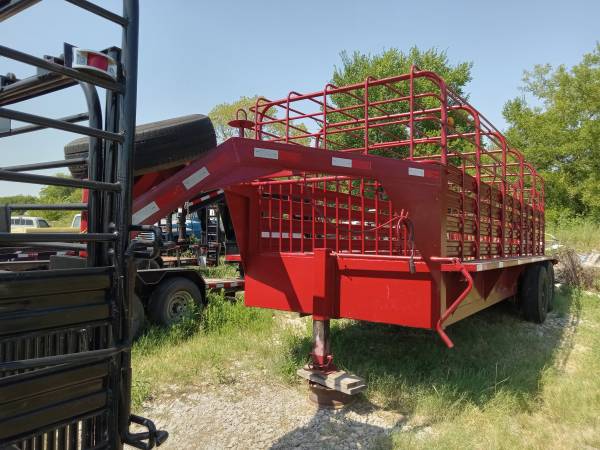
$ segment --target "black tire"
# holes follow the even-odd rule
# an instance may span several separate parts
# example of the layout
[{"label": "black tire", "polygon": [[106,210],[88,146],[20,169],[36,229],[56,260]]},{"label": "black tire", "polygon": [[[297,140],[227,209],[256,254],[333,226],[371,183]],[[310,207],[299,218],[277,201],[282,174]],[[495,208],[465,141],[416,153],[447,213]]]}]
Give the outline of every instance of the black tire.
[{"label": "black tire", "polygon": [[186,309],[193,302],[197,307],[201,308],[204,303],[203,295],[199,287],[187,278],[179,277],[164,280],[154,291],[151,295],[148,305],[148,314],[150,318],[154,323],[165,326],[169,326],[183,318],[187,312]]},{"label": "black tire", "polygon": [[552,262],[548,261],[546,264],[546,268],[548,276],[549,281],[548,286],[549,287],[548,292],[548,311],[552,311],[554,309],[555,289],[555,281],[554,266]]},{"label": "black tire", "polygon": [[131,321],[130,332],[133,339],[137,338],[141,334],[145,327],[145,314],[144,307],[140,299],[137,295],[134,295],[131,302]]},{"label": "black tire", "polygon": [[549,277],[545,265],[541,264],[536,264],[526,268],[519,286],[519,302],[524,316],[526,320],[538,323],[544,323],[548,309]]},{"label": "black tire", "polygon": [[[136,126],[134,157],[134,175],[141,175],[145,173],[163,170],[181,165],[193,159],[216,146],[216,137],[214,128],[211,121],[207,116],[199,114],[185,116]],[[65,159],[82,158],[88,158],[89,139],[85,137],[70,142],[64,148]],[[71,174],[76,178],[87,178],[87,164],[70,167]]]}]

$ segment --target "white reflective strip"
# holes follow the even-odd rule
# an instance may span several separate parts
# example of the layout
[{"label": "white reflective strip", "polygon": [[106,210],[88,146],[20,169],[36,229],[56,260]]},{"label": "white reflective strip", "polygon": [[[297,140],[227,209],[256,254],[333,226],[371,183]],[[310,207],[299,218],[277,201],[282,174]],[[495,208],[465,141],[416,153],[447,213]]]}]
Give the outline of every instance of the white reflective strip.
[{"label": "white reflective strip", "polygon": [[[269,238],[269,237],[273,238],[277,238],[281,237],[279,232],[273,232],[271,233],[263,231],[262,233],[261,231],[261,237],[264,238]],[[300,233],[292,233],[292,238],[296,239],[300,239],[303,235]],[[281,235],[282,238],[289,238],[289,233],[285,232],[284,231]]]},{"label": "white reflective strip", "polygon": [[236,282],[231,282],[230,285],[230,287],[237,287],[238,285],[238,283]]},{"label": "white reflective strip", "polygon": [[278,159],[278,150],[259,148],[255,148],[254,151],[254,157],[269,159]]},{"label": "white reflective strip", "polygon": [[191,189],[193,187],[210,175],[206,167],[202,167],[202,168],[192,174],[183,180],[183,184],[187,190]]},{"label": "white reflective strip", "polygon": [[504,266],[504,262],[500,261],[499,263],[498,261],[498,266],[499,268],[503,268]]},{"label": "white reflective strip", "polygon": [[154,202],[150,203],[133,214],[132,221],[133,224],[139,224],[149,217],[153,214],[159,211],[159,206]]},{"label": "white reflective strip", "polygon": [[217,196],[219,194],[223,194],[224,192],[224,190],[223,189],[219,189],[217,192]]},{"label": "white reflective strip", "polygon": [[482,271],[482,264],[477,264],[477,271]]},{"label": "white reflective strip", "polygon": [[210,197],[210,195],[204,195],[206,196],[202,196],[200,199],[200,201],[204,201],[209,199]]},{"label": "white reflective strip", "polygon": [[415,176],[424,177],[424,169],[409,167],[408,172],[409,175],[411,176]]},{"label": "white reflective strip", "polygon": [[332,163],[331,161],[332,166],[336,166],[343,167],[352,168],[352,160],[347,158],[332,157]]},{"label": "white reflective strip", "polygon": [[218,283],[214,286],[217,288],[223,288],[224,286],[224,284],[222,283]]}]

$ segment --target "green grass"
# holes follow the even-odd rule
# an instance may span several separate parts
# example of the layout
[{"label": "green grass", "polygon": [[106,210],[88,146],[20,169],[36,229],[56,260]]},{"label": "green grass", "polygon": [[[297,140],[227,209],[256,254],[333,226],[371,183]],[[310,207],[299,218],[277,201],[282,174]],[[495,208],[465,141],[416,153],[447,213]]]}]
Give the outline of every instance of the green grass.
[{"label": "green grass", "polygon": [[202,311],[195,311],[185,320],[169,329],[153,327],[146,331],[134,344],[132,354],[132,363],[134,370],[132,396],[134,409],[140,408],[142,402],[155,396],[165,384],[187,385],[206,381],[221,382],[223,370],[247,356],[259,351],[268,352],[272,336],[273,319],[271,311],[259,309],[246,308],[240,298],[234,300],[228,299],[220,293],[209,293],[207,307]]},{"label": "green grass", "polygon": [[569,220],[563,220],[556,223],[548,223],[546,227],[546,242],[548,247],[552,244],[552,240],[549,234],[555,237],[560,244],[573,248],[579,252],[600,251],[600,224],[590,221],[592,220],[573,219]]},{"label": "green grass", "polygon": [[[454,325],[447,330],[457,346],[451,350],[445,349],[435,333],[345,320],[335,322],[332,327],[333,353],[338,366],[366,378],[369,387],[363,400],[382,408],[402,412],[407,420],[388,438],[381,438],[379,448],[501,449],[506,448],[588,448],[600,446],[600,379],[600,297],[565,289],[557,298],[555,310],[543,326],[524,322],[508,304],[500,304]],[[137,405],[159,392],[161,384],[191,385],[204,381],[216,384],[236,382],[230,378],[245,371],[254,371],[301,386],[294,371],[306,361],[310,345],[309,319],[301,327],[291,328],[270,311],[246,308],[239,302],[232,303],[220,296],[214,296],[200,323],[197,319],[168,331],[153,329],[134,346],[134,400]]]},{"label": "green grass", "polygon": [[227,264],[222,261],[219,265],[215,266],[210,266],[199,268],[199,270],[205,278],[238,278],[239,274],[237,264]]}]

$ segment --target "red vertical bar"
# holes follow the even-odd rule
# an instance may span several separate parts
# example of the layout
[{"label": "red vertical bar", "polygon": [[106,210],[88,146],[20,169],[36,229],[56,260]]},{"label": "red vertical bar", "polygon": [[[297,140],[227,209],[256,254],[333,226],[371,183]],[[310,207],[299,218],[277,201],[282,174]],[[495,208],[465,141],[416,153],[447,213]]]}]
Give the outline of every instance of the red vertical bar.
[{"label": "red vertical bar", "polygon": [[300,202],[300,252],[304,253],[305,249],[304,242],[305,238],[304,227],[304,212],[305,194],[306,174],[304,174],[304,179],[301,185]]},{"label": "red vertical bar", "polygon": [[524,255],[525,249],[525,237],[524,216],[525,212],[524,203],[524,166],[523,155],[519,154],[519,187],[520,217],[520,255]]},{"label": "red vertical bar", "polygon": [[279,226],[278,247],[278,251],[281,252],[282,250],[282,244],[283,222],[283,209],[282,188],[282,184],[279,184]]},{"label": "red vertical bar", "polygon": [[347,204],[348,212],[348,222],[349,226],[348,231],[348,249],[349,253],[352,253],[352,188],[353,188],[351,178],[346,182],[348,182],[348,200],[347,198],[348,206]]},{"label": "red vertical bar", "polygon": [[340,225],[339,216],[339,181],[336,177],[336,190],[335,211],[336,233],[336,252],[339,252],[339,229]]},{"label": "red vertical bar", "polygon": [[475,135],[476,157],[475,167],[476,171],[476,228],[476,260],[481,257],[481,205],[481,134],[480,124],[478,114],[474,114],[475,122]]},{"label": "red vertical bar", "polygon": [[[374,213],[375,223],[375,229],[374,233],[375,243],[375,254],[379,254],[379,232],[378,228],[379,224],[379,185],[378,181],[374,181],[374,187],[375,193],[374,197],[375,209]],[[391,247],[390,248],[390,255],[391,253]],[[391,246],[391,241],[389,245]]]},{"label": "red vertical bar", "polygon": [[323,239],[323,243],[322,247],[327,249],[327,194],[327,182],[323,180],[323,231],[324,229],[323,234],[324,234]]},{"label": "red vertical bar", "polygon": [[285,129],[285,142],[289,144],[289,123],[290,103],[290,99],[291,93],[289,93],[287,99],[286,115],[286,119],[285,124],[286,124]]},{"label": "red vertical bar", "polygon": [[393,247],[392,243],[393,233],[393,228],[394,224],[395,223],[391,222],[393,212],[391,199],[390,201],[389,197],[387,201],[388,207],[388,221],[390,221],[388,225],[388,239],[390,244],[389,245],[389,254],[392,255],[393,253]]},{"label": "red vertical bar", "polygon": [[462,161],[462,173],[461,198],[460,221],[460,227],[461,231],[460,235],[461,253],[461,257],[463,261],[465,257],[465,245],[466,241],[465,224],[466,214],[465,210],[466,204],[466,162],[464,158]]},{"label": "red vertical bar", "polygon": [[269,186],[268,208],[269,218],[268,217],[269,228],[268,226],[269,232],[268,238],[269,246],[269,250],[272,251],[273,249],[273,223],[272,225],[273,210],[272,212],[273,207],[272,203],[273,201],[272,190],[272,186],[270,183]]},{"label": "red vertical bar", "polygon": [[501,190],[502,200],[501,223],[501,245],[502,247],[501,256],[504,257],[506,256],[506,227],[507,229],[506,213],[507,203],[506,205],[507,187],[507,152],[506,141],[502,139],[502,175]]},{"label": "red vertical bar", "polygon": [[288,190],[289,194],[288,198],[289,208],[289,212],[288,216],[289,222],[289,250],[287,251],[293,252],[293,216],[294,218],[293,210],[292,193],[293,183],[288,183]]},{"label": "red vertical bar", "polygon": [[410,71],[409,86],[409,126],[410,130],[409,143],[409,159],[413,160],[414,154],[414,65],[411,65]]},{"label": "red vertical bar", "polygon": [[447,164],[447,89],[445,84],[442,80],[440,83],[440,93],[441,101],[440,110],[441,130],[440,141],[442,153],[441,161],[443,165]]},{"label": "red vertical bar", "polygon": [[364,188],[364,178],[361,178],[360,188],[361,204],[361,251],[364,255],[365,251],[365,217],[364,212],[365,208],[364,193],[365,195]]},{"label": "red vertical bar", "polygon": [[312,218],[312,249],[310,249],[314,252],[316,244],[316,220],[315,213],[316,191],[316,183],[317,182],[313,181],[312,186],[311,198]]},{"label": "red vertical bar", "polygon": [[323,96],[323,119],[322,132],[323,148],[327,150],[327,92],[329,85],[330,84],[327,84],[324,91]]},{"label": "red vertical bar", "polygon": [[366,77],[364,84],[364,121],[365,125],[364,138],[364,149],[363,154],[368,154],[369,146],[369,96],[368,92],[369,92],[369,77]]}]

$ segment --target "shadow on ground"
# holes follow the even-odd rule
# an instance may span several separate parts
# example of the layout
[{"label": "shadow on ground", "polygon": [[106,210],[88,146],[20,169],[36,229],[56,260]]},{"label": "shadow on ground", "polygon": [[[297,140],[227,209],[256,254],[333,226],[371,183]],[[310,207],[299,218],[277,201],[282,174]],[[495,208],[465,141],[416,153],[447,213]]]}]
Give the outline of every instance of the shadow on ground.
[{"label": "shadow on ground", "polygon": [[[341,321],[332,326],[332,350],[336,364],[341,368],[365,378],[368,385],[367,398],[374,399],[385,409],[410,416],[423,398],[433,398],[443,408],[455,408],[467,403],[484,407],[500,390],[513,396],[525,406],[539,394],[541,376],[548,366],[561,366],[568,357],[580,315],[579,298],[566,289],[557,295],[554,310],[543,325],[525,322],[510,302],[503,302],[448,327],[447,332],[455,343],[455,349],[447,349],[434,332],[365,322]],[[299,365],[304,362],[310,345],[310,338],[306,336],[289,349]]]},{"label": "shadow on ground", "polygon": [[274,450],[293,449],[364,449],[376,447],[382,449],[391,448],[390,431],[404,422],[405,417],[397,414],[391,414],[387,417],[382,417],[378,407],[362,397],[354,403],[340,410],[319,409],[309,423],[290,432],[278,439],[270,448]]}]

